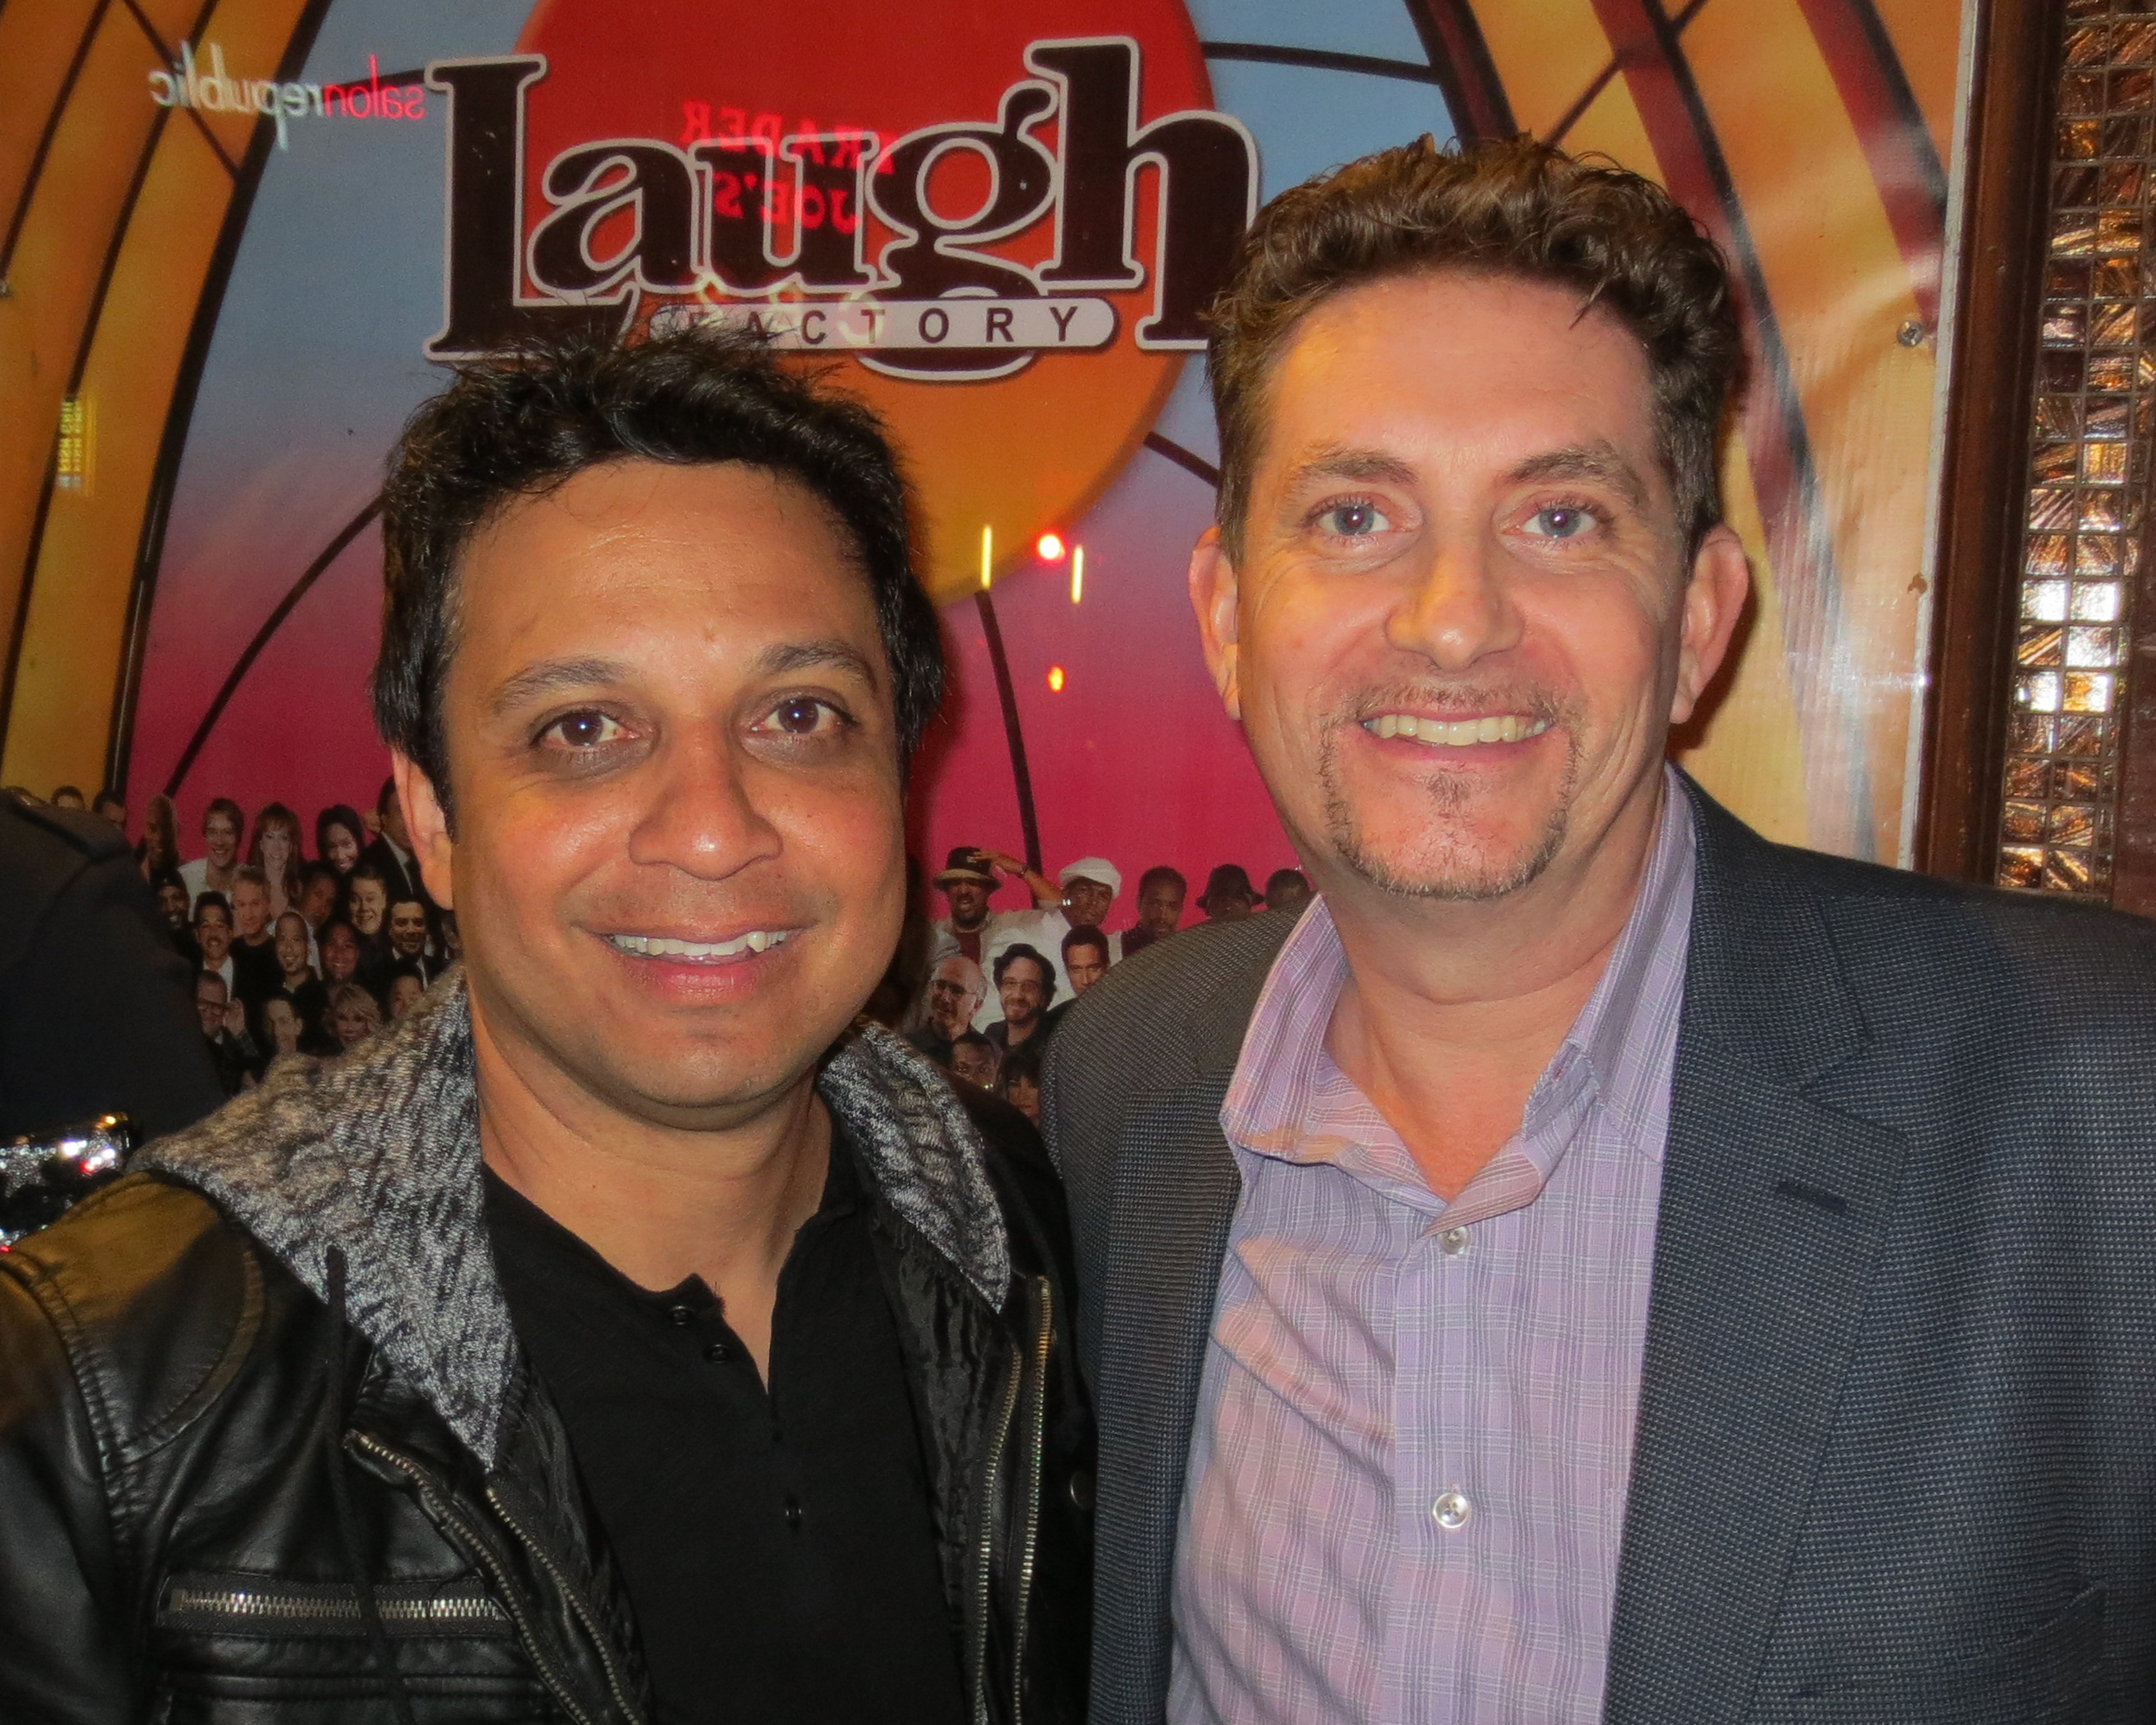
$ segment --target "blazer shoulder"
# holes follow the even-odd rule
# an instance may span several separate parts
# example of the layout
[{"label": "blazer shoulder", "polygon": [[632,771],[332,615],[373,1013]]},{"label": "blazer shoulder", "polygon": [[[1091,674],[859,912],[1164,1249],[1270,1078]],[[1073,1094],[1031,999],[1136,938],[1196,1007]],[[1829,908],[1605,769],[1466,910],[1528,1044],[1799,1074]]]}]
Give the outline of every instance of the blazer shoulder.
[{"label": "blazer shoulder", "polygon": [[1835,926],[1892,945],[1897,963],[1922,971],[1929,959],[1952,962],[1963,945],[1978,943],[2029,966],[2035,973],[2136,977],[2156,984],[2156,921],[2085,901],[1948,880],[1820,853],[1777,846],[1784,863],[1804,875]]},{"label": "blazer shoulder", "polygon": [[1296,915],[1283,911],[1230,923],[1206,923],[1181,932],[1111,967],[1106,976],[1074,1003],[1048,1050],[1050,1066],[1106,1068],[1122,1075],[1127,1089],[1143,1089],[1185,1076],[1219,1060],[1224,1050],[1230,1064],[1256,999],[1277,954],[1295,926]]},{"label": "blazer shoulder", "polygon": [[0,1273],[18,1285],[54,1332],[80,1380],[95,1385],[105,1439],[126,1461],[156,1449],[226,1387],[237,1373],[263,1322],[267,1274],[264,1257],[244,1231],[205,1195],[164,1175],[136,1172],[85,1199],[51,1226],[19,1241],[0,1260]]}]

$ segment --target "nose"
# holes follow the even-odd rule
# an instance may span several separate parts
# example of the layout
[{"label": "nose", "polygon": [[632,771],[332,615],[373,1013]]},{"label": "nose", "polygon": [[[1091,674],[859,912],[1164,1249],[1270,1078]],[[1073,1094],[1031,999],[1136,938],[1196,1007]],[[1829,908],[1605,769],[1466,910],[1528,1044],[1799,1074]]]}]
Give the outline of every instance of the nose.
[{"label": "nose", "polygon": [[639,775],[642,803],[629,837],[629,858],[638,865],[670,865],[698,880],[717,881],[778,855],[783,846],[778,830],[757,807],[745,764],[723,735],[676,736],[664,744],[645,773]]},{"label": "nose", "polygon": [[1390,646],[1425,658],[1443,672],[1469,671],[1483,659],[1518,645],[1522,632],[1519,612],[1503,582],[1494,547],[1481,536],[1472,535],[1436,542],[1420,578],[1387,619],[1386,636]]}]

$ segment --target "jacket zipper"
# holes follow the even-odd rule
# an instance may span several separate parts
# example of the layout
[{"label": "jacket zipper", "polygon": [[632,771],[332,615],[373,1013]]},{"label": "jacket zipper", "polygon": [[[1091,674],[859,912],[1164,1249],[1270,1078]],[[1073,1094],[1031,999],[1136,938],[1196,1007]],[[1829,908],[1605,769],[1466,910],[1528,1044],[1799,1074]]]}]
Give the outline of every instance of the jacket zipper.
[{"label": "jacket zipper", "polygon": [[981,1520],[974,1586],[974,1692],[973,1712],[975,1725],[989,1725],[987,1654],[993,1586],[993,1556],[996,1504],[1002,1488],[1003,1461],[1024,1372],[1024,1353],[1014,1343],[1009,1371],[985,1469],[980,1500]]},{"label": "jacket zipper", "polygon": [[[254,1588],[207,1589],[174,1587],[167,1594],[165,1609],[167,1613],[205,1615],[237,1620],[357,1622],[362,1615],[358,1598],[331,1594],[284,1593]],[[431,1625],[507,1622],[507,1612],[489,1595],[408,1599],[377,1598],[377,1611],[384,1623]]]},{"label": "jacket zipper", "polygon": [[625,1719],[634,1723],[640,1720],[640,1712],[628,1695],[604,1634],[572,1584],[542,1547],[526,1530],[506,1505],[495,1486],[487,1486],[486,1497],[498,1516],[552,1579],[596,1648],[613,1697]]},{"label": "jacket zipper", "polygon": [[1034,1347],[1034,1379],[1032,1389],[1025,1515],[1020,1538],[1020,1553],[1012,1672],[1012,1725],[1018,1725],[1022,1715],[1024,1661],[1030,1590],[1035,1566],[1041,1478],[1043,1471],[1047,1369],[1052,1337],[1052,1286],[1046,1277],[1035,1277],[1036,1319]]},{"label": "jacket zipper", "polygon": [[501,1601],[515,1625],[520,1640],[548,1691],[578,1725],[598,1725],[577,1701],[568,1684],[542,1651],[536,1631],[519,1603],[516,1589],[481,1537],[454,1507],[424,1468],[365,1433],[352,1430],[346,1440],[412,1480],[424,1506],[437,1522],[449,1528],[491,1577],[501,1595]]}]

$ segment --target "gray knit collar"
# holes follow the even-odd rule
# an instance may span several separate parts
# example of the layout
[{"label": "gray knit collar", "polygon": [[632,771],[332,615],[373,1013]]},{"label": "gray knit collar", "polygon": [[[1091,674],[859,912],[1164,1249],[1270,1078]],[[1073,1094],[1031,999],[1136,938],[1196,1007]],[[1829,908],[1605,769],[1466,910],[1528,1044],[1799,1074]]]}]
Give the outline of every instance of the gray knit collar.
[{"label": "gray knit collar", "polygon": [[[146,1147],[132,1165],[164,1172],[211,1196],[317,1296],[326,1297],[328,1248],[338,1246],[346,1258],[347,1317],[488,1466],[496,1462],[504,1404],[518,1353],[486,1233],[469,1009],[460,968],[446,974],[408,1014],[342,1058],[288,1057],[275,1064],[262,1084],[191,1129]],[[998,1311],[1010,1278],[1009,1244],[978,1134],[946,1080],[899,1039],[871,1024],[851,1030],[826,1058],[819,1091],[851,1140],[880,1199],[946,1259]]]}]

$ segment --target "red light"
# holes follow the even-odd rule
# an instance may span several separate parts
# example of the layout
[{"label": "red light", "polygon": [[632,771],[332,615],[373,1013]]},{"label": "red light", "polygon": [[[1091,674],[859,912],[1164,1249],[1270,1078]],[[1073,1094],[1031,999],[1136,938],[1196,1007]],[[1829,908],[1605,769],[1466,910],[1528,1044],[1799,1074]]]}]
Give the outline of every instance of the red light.
[{"label": "red light", "polygon": [[1051,692],[1061,692],[1065,686],[1065,675],[1063,668],[1059,665],[1050,667],[1047,674],[1047,682]]},{"label": "red light", "polygon": [[1041,535],[1036,544],[1037,557],[1040,561],[1051,562],[1061,560],[1065,553],[1065,543],[1056,533],[1048,532]]}]

